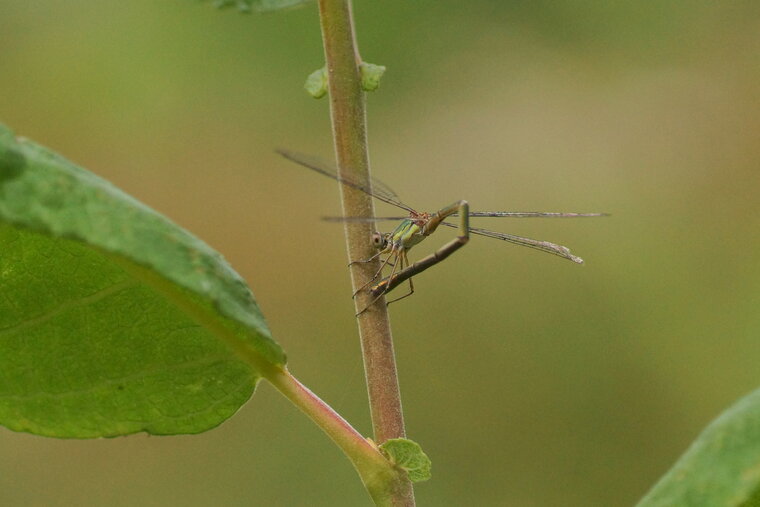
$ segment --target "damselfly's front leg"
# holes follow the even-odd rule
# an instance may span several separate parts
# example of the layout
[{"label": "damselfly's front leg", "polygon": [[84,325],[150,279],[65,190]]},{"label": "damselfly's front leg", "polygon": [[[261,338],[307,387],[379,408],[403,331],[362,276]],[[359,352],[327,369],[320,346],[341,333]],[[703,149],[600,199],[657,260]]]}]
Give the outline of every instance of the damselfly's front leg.
[{"label": "damselfly's front leg", "polygon": [[[408,264],[408,260],[406,256],[406,252],[403,248],[398,250],[395,250],[396,256],[398,260],[393,265],[389,278],[392,278],[397,268],[399,268],[403,270],[405,263]],[[371,292],[375,298],[363,309],[355,315],[358,316],[365,312],[369,308],[375,304],[380,298],[384,296],[385,292],[381,291],[378,295]],[[362,288],[366,287],[372,280],[371,281]]]},{"label": "damselfly's front leg", "polygon": [[366,288],[378,278],[381,274],[384,268],[389,264],[393,267],[392,269],[392,273],[395,271],[397,263],[390,263],[390,259],[394,256],[398,258],[398,253],[395,249],[391,249],[389,253],[385,250],[378,253],[377,255],[380,255],[384,253],[388,253],[388,257],[383,261],[378,271],[364,284],[360,287],[356,289],[352,295],[352,298],[355,298],[357,294]]},{"label": "damselfly's front leg", "polygon": [[385,252],[382,250],[372,256],[366,259],[355,260],[350,262],[348,265],[350,267],[354,265],[355,264],[364,264],[369,263],[373,261]]},{"label": "damselfly's front leg", "polygon": [[394,275],[389,276],[371,288],[370,292],[376,296],[386,294],[404,281],[420,273],[445,259],[469,241],[469,204],[463,200],[443,208],[434,214],[423,229],[426,235],[431,234],[445,218],[455,213],[459,216],[458,236],[432,254],[418,261]]}]

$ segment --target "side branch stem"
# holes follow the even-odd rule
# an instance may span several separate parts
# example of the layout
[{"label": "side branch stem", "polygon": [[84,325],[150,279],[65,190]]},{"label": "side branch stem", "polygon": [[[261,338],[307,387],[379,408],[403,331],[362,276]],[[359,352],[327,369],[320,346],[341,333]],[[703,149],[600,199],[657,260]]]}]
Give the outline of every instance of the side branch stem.
[{"label": "side branch stem", "polygon": [[394,469],[373,443],[367,440],[337,413],[290,374],[286,368],[269,367],[265,369],[264,375],[281,393],[306,414],[334,441],[350,460],[359,474],[365,487],[377,505],[392,505],[393,492],[403,486],[406,479],[398,470]]}]

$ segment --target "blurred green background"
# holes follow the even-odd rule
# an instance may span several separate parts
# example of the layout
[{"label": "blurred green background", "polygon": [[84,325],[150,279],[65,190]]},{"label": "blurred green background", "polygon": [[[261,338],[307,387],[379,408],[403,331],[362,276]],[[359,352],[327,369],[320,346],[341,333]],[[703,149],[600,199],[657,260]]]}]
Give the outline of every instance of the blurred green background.
[{"label": "blurred green background", "polygon": [[[374,176],[387,181],[411,206],[432,210],[461,197],[483,210],[608,211],[610,219],[552,221],[479,221],[477,225],[565,244],[587,261],[585,266],[484,238],[476,238],[455,256],[416,279],[417,294],[391,308],[408,432],[433,458],[433,479],[415,489],[420,506],[630,505],[642,496],[712,418],[760,383],[760,198],[760,5],[755,1],[717,2],[697,0],[659,2],[358,0],[354,6],[363,58],[389,67],[379,91],[367,97]],[[223,254],[250,283],[278,341],[289,353],[291,371],[365,434],[371,434],[341,226],[318,221],[320,216],[340,213],[336,184],[279,159],[272,151],[278,145],[333,158],[327,100],[314,101],[301,88],[307,74],[323,65],[316,6],[265,15],[243,16],[189,0],[113,2],[5,0],[0,21],[0,121],[104,177],[200,236]],[[148,506],[153,505],[358,506],[370,503],[348,461],[315,426],[264,382],[255,396],[233,419],[204,435],[171,437],[134,436],[100,441],[60,441],[0,430],[0,502],[4,505]],[[443,230],[411,253],[417,259],[455,234]]]}]

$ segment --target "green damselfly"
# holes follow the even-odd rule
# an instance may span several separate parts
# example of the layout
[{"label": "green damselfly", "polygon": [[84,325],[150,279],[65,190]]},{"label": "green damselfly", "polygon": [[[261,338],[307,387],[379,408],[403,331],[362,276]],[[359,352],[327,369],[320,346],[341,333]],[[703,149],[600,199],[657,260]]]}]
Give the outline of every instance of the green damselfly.
[{"label": "green damselfly", "polygon": [[[333,166],[314,157],[278,148],[277,153],[298,164],[365,193],[377,199],[407,212],[409,216],[387,217],[325,217],[329,221],[354,221],[358,222],[401,221],[393,231],[383,234],[376,232],[372,235],[372,241],[378,252],[369,259],[354,262],[369,262],[383,255],[387,255],[374,277],[358,291],[369,287],[369,291],[375,298],[369,306],[403,282],[409,280],[410,292],[394,301],[405,298],[414,292],[412,277],[440,262],[467,243],[471,233],[496,239],[523,246],[564,258],[579,264],[583,263],[582,259],[572,254],[567,247],[553,243],[469,226],[469,217],[546,218],[569,218],[606,216],[606,213],[521,212],[493,211],[480,211],[470,212],[467,201],[457,201],[433,213],[420,212],[403,203],[392,189],[378,180],[372,178],[368,184],[340,175]],[[439,225],[458,229],[458,236],[431,254],[410,265],[407,256],[409,250],[435,231]],[[373,285],[388,265],[392,267],[390,274]],[[459,217],[458,224],[443,221],[449,217]]]}]

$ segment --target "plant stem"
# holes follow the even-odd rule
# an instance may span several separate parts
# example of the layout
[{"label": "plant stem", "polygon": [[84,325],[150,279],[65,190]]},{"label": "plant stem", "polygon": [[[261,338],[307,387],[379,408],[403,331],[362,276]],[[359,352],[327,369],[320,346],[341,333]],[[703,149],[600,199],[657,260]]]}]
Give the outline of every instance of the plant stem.
[{"label": "plant stem", "polygon": [[360,476],[365,487],[377,505],[394,505],[392,501],[393,491],[399,488],[406,479],[405,474],[401,473],[391,465],[374,444],[367,440],[337,413],[289,373],[286,368],[270,367],[264,373],[265,377],[287,398],[311,418],[338,446],[349,458]]},{"label": "plant stem", "polygon": [[[319,0],[319,11],[325,55],[328,72],[330,107],[334,142],[338,171],[344,178],[366,182],[369,177],[369,165],[366,122],[365,97],[361,85],[359,65],[361,61],[355,39],[354,26],[350,0]],[[381,298],[358,318],[358,322],[375,440],[380,444],[388,439],[405,437],[405,433],[390,325],[385,300]],[[372,231],[370,223],[346,223],[345,228],[349,262],[370,258],[376,252],[369,241]],[[371,196],[346,185],[340,185],[344,216],[374,216],[374,208]],[[364,286],[380,268],[379,261],[368,263],[358,263],[351,266],[351,277],[354,291]],[[408,482],[394,494],[393,505],[414,506],[412,483]],[[361,290],[355,299],[357,313],[371,303],[374,298],[365,290]]]}]

